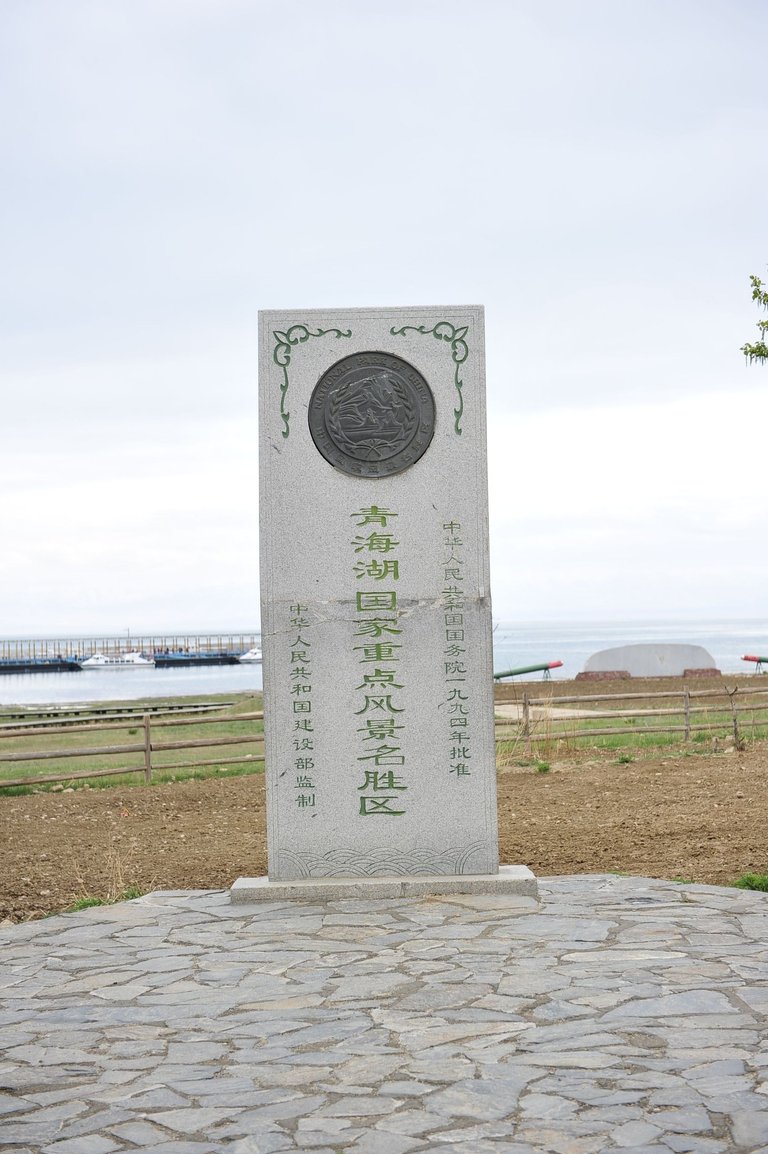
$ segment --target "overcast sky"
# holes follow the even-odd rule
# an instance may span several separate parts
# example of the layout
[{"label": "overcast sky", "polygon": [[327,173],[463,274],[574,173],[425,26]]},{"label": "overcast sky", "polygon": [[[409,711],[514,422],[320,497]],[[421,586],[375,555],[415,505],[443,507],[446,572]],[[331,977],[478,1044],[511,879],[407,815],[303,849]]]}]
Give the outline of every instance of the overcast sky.
[{"label": "overcast sky", "polygon": [[256,331],[259,308],[481,303],[486,305],[493,596],[495,620],[768,616],[768,365],[746,367],[738,348],[758,333],[748,274],[768,275],[768,88],[765,68],[768,10],[765,0],[185,0],[0,0],[2,459],[0,465],[0,635],[251,627],[258,623]]}]

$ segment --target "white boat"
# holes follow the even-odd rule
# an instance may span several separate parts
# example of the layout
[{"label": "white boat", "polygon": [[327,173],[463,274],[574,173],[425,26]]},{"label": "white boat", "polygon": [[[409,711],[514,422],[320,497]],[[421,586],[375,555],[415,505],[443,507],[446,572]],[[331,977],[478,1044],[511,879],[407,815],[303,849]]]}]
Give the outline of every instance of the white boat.
[{"label": "white boat", "polygon": [[245,653],[239,656],[238,660],[242,663],[262,663],[262,650],[258,647],[254,647]]},{"label": "white boat", "polygon": [[139,652],[134,651],[121,654],[109,654],[97,653],[80,663],[81,668],[85,670],[90,669],[126,669],[154,667],[154,661],[144,656]]}]

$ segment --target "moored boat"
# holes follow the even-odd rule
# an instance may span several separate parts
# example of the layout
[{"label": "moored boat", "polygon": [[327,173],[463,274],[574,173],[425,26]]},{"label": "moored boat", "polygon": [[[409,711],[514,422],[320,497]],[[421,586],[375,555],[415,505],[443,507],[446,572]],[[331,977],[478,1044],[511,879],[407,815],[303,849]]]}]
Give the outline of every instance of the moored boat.
[{"label": "moored boat", "polygon": [[262,663],[262,651],[258,646],[252,648],[245,653],[240,655],[238,659],[240,663]]},{"label": "moored boat", "polygon": [[166,650],[161,652],[156,650],[153,655],[156,668],[201,667],[228,665],[238,664],[238,658],[236,654],[223,651],[216,652],[183,650],[177,651]]},{"label": "moored boat", "polygon": [[131,669],[154,667],[155,661],[138,652],[133,652],[113,654],[96,653],[79,663],[81,669],[86,670],[96,669],[100,670]]},{"label": "moored boat", "polygon": [[37,673],[80,671],[81,665],[74,657],[70,658],[59,656],[51,658],[0,658],[0,674]]}]

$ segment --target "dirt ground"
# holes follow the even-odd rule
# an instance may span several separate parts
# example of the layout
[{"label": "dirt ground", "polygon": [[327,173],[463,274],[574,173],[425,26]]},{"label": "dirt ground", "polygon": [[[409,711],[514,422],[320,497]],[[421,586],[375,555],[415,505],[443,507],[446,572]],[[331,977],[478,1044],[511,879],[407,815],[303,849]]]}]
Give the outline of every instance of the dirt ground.
[{"label": "dirt ground", "polygon": [[[616,751],[583,750],[549,758],[549,772],[538,772],[534,764],[510,764],[498,774],[500,850],[501,862],[527,864],[538,876],[611,871],[726,885],[746,872],[767,873],[768,779],[768,741],[754,741],[740,751],[728,743],[706,742],[668,752],[638,754],[630,763],[620,763]],[[265,793],[263,775],[129,788],[123,787],[0,797],[0,920],[18,921],[65,909],[84,897],[114,898],[128,889],[227,888],[236,877],[266,874]],[[609,692],[618,685],[553,682],[552,694]],[[497,696],[508,699],[551,692],[540,683],[506,685]]]}]

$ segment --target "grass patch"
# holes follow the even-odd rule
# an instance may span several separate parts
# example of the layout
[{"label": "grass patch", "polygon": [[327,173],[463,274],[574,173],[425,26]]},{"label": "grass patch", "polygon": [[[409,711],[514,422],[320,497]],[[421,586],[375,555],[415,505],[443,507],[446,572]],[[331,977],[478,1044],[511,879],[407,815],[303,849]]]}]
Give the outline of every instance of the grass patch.
[{"label": "grass patch", "polygon": [[[229,778],[264,773],[264,763],[259,761],[243,762],[220,766],[204,766],[168,771],[161,765],[155,766],[153,757],[152,785],[216,778]],[[119,786],[141,788],[147,786],[141,774],[137,771],[133,776],[128,774],[97,778],[84,782],[74,781],[68,784],[75,788],[98,789],[108,789]],[[39,785],[24,790],[24,792],[39,792],[43,790],[51,790],[53,786]],[[235,747],[236,755],[245,755],[248,751]],[[195,751],[181,751],[179,757],[183,753],[194,753]],[[8,788],[4,793],[10,794],[12,788]],[[197,751],[201,755],[206,751]]]},{"label": "grass patch", "polygon": [[768,874],[747,873],[732,883],[734,887],[756,891],[768,892]]},{"label": "grass patch", "polygon": [[116,904],[123,901],[133,900],[142,896],[145,891],[135,887],[130,887],[121,893],[112,897],[103,898],[96,896],[87,896],[80,899],[67,908],[62,912],[78,912],[90,908]]},{"label": "grass patch", "polygon": [[[99,717],[73,724],[63,713],[61,723],[69,728],[39,727],[37,734],[17,730],[0,739],[0,755],[13,755],[14,760],[0,762],[0,783],[25,778],[24,785],[4,787],[0,796],[44,790],[59,792],[67,788],[106,788],[145,785],[144,725],[135,714],[109,722]],[[263,735],[263,721],[240,716],[262,711],[261,695],[242,694],[233,703],[231,695],[221,700],[221,706],[201,715],[178,712],[152,717],[150,728],[152,745],[152,783],[262,772],[263,746],[255,741]],[[169,705],[186,707],[200,701],[196,698],[175,698],[151,703],[155,706]],[[158,749],[158,745],[193,742],[192,748]],[[117,713],[126,706],[136,707],[136,702],[108,704]],[[61,782],[43,783],[38,778],[61,775]],[[112,769],[125,771],[100,776],[87,776]],[[249,760],[229,762],[229,757]],[[216,696],[202,700],[216,703]],[[179,761],[192,763],[181,768]],[[226,738],[224,745],[215,743]]]},{"label": "grass patch", "polygon": [[630,703],[615,702],[608,697],[591,702],[588,694],[582,705],[576,705],[577,697],[565,697],[566,706],[561,708],[558,697],[535,700],[528,715],[529,732],[523,732],[523,717],[507,722],[497,728],[499,738],[508,751],[523,742],[528,753],[533,749],[540,757],[555,757],[589,748],[601,752],[631,753],[640,756],[685,748],[702,752],[717,752],[720,744],[733,738],[762,739],[768,737],[768,705],[747,703],[744,695],[737,699],[738,735],[734,729],[734,714],[726,693],[702,704],[703,695],[692,694],[688,713],[684,707],[681,692],[679,705],[672,696],[649,693],[647,699]]}]

